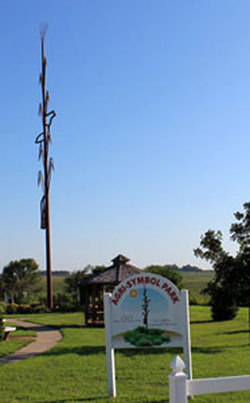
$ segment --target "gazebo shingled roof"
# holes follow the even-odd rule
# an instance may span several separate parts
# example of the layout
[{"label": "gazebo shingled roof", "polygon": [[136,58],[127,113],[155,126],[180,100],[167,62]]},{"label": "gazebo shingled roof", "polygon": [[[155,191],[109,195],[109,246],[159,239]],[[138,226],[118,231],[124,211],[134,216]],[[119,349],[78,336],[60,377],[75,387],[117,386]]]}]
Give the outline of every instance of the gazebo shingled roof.
[{"label": "gazebo shingled roof", "polygon": [[117,257],[112,260],[113,265],[104,270],[93,275],[89,277],[82,282],[82,286],[86,286],[90,284],[116,284],[133,275],[142,271],[142,270],[133,265],[129,264],[130,259],[121,254],[120,253]]}]

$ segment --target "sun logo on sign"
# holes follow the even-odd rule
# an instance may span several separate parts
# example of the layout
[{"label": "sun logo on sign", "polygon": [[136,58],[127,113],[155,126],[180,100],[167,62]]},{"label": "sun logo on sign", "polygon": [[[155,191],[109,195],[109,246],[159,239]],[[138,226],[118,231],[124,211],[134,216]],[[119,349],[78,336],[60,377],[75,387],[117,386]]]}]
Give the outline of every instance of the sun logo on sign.
[{"label": "sun logo on sign", "polygon": [[138,291],[136,289],[132,289],[130,292],[130,297],[135,298],[137,298],[138,294]]}]

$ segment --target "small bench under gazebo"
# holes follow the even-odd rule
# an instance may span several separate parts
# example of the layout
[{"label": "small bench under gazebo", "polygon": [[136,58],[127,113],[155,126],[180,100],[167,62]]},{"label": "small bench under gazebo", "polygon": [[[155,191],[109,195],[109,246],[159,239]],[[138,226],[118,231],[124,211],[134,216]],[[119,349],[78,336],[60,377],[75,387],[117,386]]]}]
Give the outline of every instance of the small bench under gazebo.
[{"label": "small bench under gazebo", "polygon": [[112,292],[115,286],[127,278],[137,273],[140,273],[142,270],[128,263],[131,260],[121,254],[112,260],[113,265],[104,270],[94,274],[83,281],[80,288],[85,314],[85,326],[104,326],[104,318],[103,295],[104,292]]}]

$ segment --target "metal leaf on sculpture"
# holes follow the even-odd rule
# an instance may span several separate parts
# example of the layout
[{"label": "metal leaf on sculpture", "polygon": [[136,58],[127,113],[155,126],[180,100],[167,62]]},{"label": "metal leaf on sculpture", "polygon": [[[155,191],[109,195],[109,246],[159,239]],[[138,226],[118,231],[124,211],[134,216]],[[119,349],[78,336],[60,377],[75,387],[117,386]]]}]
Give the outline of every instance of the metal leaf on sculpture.
[{"label": "metal leaf on sculpture", "polygon": [[40,206],[41,212],[41,229],[45,229],[47,228],[46,211],[46,199],[44,195],[41,200]]},{"label": "metal leaf on sculpture", "polygon": [[44,141],[44,132],[42,132],[36,137],[35,142],[37,144],[39,144]]},{"label": "metal leaf on sculpture", "polygon": [[40,143],[39,152],[39,161],[43,155],[43,147],[42,143]]},{"label": "metal leaf on sculpture", "polygon": [[51,156],[49,163],[49,170],[55,170],[54,165],[54,161],[52,157]]},{"label": "metal leaf on sculpture", "polygon": [[42,172],[40,170],[38,173],[38,187],[41,183],[43,187],[44,184],[44,181]]}]

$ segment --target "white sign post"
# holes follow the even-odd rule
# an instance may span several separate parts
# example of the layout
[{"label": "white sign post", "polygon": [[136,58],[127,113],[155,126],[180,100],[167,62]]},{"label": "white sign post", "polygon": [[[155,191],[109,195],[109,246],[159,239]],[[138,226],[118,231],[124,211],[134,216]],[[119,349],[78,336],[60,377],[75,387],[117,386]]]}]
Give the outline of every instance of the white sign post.
[{"label": "white sign post", "polygon": [[115,369],[115,365],[114,348],[112,345],[112,315],[111,298],[112,294],[106,293],[104,295],[105,318],[106,345],[106,356],[107,364],[108,384],[108,388],[109,396],[112,397],[116,397],[116,388]]},{"label": "white sign post", "polygon": [[190,340],[188,291],[184,290],[180,291],[171,281],[161,276],[150,273],[141,273],[132,276],[122,282],[114,289],[113,293],[104,293],[104,299],[106,342],[107,369],[109,397],[116,397],[115,362],[115,357],[114,353],[115,349],[128,348],[147,348],[182,347],[187,368],[188,379],[192,379],[191,347]]}]

